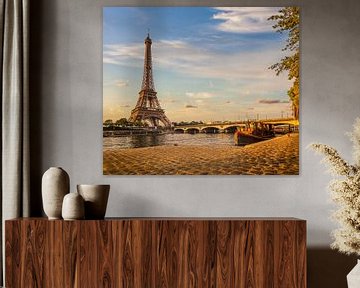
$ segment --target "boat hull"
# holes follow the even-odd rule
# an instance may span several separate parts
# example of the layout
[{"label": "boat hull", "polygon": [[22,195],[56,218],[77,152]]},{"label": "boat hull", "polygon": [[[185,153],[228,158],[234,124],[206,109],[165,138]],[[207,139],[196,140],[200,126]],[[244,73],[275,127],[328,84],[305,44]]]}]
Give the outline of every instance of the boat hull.
[{"label": "boat hull", "polygon": [[263,136],[259,136],[251,134],[241,133],[237,133],[235,136],[235,144],[238,146],[243,146],[267,140],[274,138],[275,137],[271,135]]}]

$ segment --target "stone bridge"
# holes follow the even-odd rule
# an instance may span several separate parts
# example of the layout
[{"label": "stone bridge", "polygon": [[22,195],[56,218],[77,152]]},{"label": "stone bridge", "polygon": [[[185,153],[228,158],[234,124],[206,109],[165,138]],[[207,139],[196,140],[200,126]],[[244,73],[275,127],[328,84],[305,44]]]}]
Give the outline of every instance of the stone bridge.
[{"label": "stone bridge", "polygon": [[192,134],[203,133],[212,133],[210,134],[219,133],[235,133],[238,128],[245,127],[247,123],[252,122],[262,122],[266,124],[271,124],[276,126],[279,125],[293,125],[298,126],[298,121],[291,118],[276,118],[278,119],[254,120],[249,120],[245,121],[213,123],[207,124],[186,125],[176,126],[173,128],[175,133],[188,133]]}]

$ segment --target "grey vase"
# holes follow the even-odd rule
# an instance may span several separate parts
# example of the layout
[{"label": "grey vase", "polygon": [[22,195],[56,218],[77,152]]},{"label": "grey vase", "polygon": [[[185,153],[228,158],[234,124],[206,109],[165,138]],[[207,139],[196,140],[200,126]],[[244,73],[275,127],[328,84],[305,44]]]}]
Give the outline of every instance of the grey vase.
[{"label": "grey vase", "polygon": [[62,207],[62,216],[64,220],[78,220],[83,219],[85,215],[84,208],[84,201],[81,195],[75,192],[76,193],[70,193],[64,196]]},{"label": "grey vase", "polygon": [[62,207],[63,199],[65,195],[69,193],[69,185],[70,181],[69,176],[66,171],[59,167],[51,167],[43,174],[42,181],[42,192],[43,208],[45,213],[49,219],[61,219]]},{"label": "grey vase", "polygon": [[85,219],[104,219],[106,212],[107,205],[110,187],[110,185],[91,185],[81,184],[77,185],[77,189],[78,193],[82,196],[85,202]]}]

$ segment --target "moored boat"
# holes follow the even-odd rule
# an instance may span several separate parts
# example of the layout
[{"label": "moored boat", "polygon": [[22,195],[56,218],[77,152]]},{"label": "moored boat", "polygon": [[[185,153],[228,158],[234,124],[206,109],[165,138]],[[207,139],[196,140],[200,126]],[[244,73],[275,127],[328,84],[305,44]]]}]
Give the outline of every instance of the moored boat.
[{"label": "moored boat", "polygon": [[248,123],[247,123],[246,127],[239,129],[235,132],[234,137],[235,145],[240,146],[244,146],[250,144],[256,143],[261,141],[268,140],[276,136],[273,127],[274,126],[270,124],[266,124],[262,122],[250,122]]}]

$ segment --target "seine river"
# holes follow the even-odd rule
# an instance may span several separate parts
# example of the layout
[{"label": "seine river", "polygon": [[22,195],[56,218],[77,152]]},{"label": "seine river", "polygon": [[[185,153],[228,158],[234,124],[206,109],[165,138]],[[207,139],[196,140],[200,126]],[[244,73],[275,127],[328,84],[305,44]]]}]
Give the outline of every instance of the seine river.
[{"label": "seine river", "polygon": [[174,134],[152,135],[138,135],[118,137],[103,137],[103,148],[132,148],[147,147],[165,145],[172,145],[170,146],[179,145],[200,145],[198,146],[207,145],[220,145],[233,146],[234,144],[233,133],[227,134],[222,133],[218,134],[211,134],[200,133],[196,134]]}]

